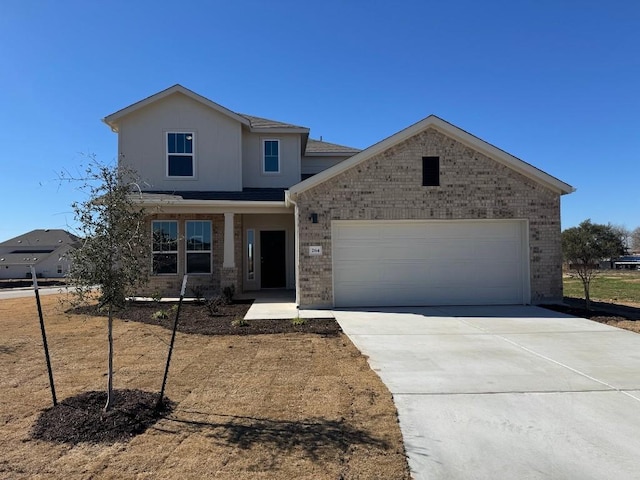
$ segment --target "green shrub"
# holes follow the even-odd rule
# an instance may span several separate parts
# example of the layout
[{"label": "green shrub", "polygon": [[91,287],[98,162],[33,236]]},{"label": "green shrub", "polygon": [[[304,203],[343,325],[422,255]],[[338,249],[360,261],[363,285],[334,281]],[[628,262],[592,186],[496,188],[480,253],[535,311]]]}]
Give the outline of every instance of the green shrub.
[{"label": "green shrub", "polygon": [[152,314],[152,319],[156,320],[160,320],[167,319],[168,317],[168,313],[167,311],[162,309],[157,311]]},{"label": "green shrub", "polygon": [[177,312],[178,305],[174,304],[168,309],[164,309],[164,308],[157,311],[152,314],[152,319],[157,320],[161,320],[168,319],[170,314],[175,314],[176,310]]},{"label": "green shrub", "polygon": [[190,287],[193,297],[197,300],[195,301],[200,304],[204,303],[205,299],[205,289],[203,285],[196,285],[192,287]]},{"label": "green shrub", "polygon": [[249,322],[243,318],[236,318],[231,322],[233,326],[237,327],[241,327],[248,326],[249,324]]},{"label": "green shrub", "polygon": [[292,319],[292,324],[295,326],[300,326],[306,324],[306,319],[305,319],[298,316]]},{"label": "green shrub", "polygon": [[231,304],[233,300],[233,298],[235,294],[235,286],[236,285],[232,284],[228,286],[223,288],[222,292],[222,296],[226,305]]},{"label": "green shrub", "polygon": [[222,296],[219,295],[206,299],[204,303],[205,306],[208,310],[210,315],[213,316],[218,313],[220,308],[225,302]]}]

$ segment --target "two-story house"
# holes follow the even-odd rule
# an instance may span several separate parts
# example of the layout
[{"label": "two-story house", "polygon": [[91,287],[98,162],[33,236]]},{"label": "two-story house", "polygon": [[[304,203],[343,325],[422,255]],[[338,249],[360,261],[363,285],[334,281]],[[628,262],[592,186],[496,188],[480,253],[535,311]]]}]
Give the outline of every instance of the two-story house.
[{"label": "two-story house", "polygon": [[184,273],[190,274],[190,285],[202,284],[216,289],[233,283],[238,291],[295,287],[295,222],[292,208],[285,203],[285,189],[357,153],[356,149],[310,139],[308,128],[236,113],[179,85],[167,89],[108,116],[104,120],[118,135],[119,164],[133,169],[140,177],[144,203],[150,213],[149,230],[153,236],[152,273],[147,291],[176,295]]},{"label": "two-story house", "polygon": [[119,164],[136,170],[141,178],[139,201],[148,207],[152,273],[146,293],[178,294],[183,273],[189,273],[191,286],[202,284],[217,289],[233,283],[238,291],[294,287],[300,307],[449,304],[539,303],[561,299],[560,196],[573,191],[572,187],[433,115],[362,151],[309,138],[308,128],[234,112],[177,84],[106,117],[104,121],[118,134]]}]

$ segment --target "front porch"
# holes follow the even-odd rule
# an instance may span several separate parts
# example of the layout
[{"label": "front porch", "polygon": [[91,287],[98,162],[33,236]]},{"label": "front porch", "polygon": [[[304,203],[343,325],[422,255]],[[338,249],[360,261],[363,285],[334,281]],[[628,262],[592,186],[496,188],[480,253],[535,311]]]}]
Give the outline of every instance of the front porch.
[{"label": "front porch", "polygon": [[241,293],[235,297],[239,299],[254,299],[254,302],[245,316],[244,320],[275,319],[292,319],[297,317],[307,319],[330,319],[335,318],[331,310],[309,310],[305,309],[299,310],[296,304],[295,297],[295,290],[283,289],[277,289],[275,290],[265,290]]},{"label": "front porch", "polygon": [[147,218],[148,228],[152,233],[151,270],[148,283],[137,295],[177,297],[184,274],[189,274],[187,295],[206,296],[218,294],[226,287],[233,285],[237,294],[248,292],[258,292],[264,289],[295,289],[295,226],[293,210],[278,202],[250,202],[223,202],[215,201],[199,202],[195,205],[184,200],[173,203],[159,202],[157,212]]}]

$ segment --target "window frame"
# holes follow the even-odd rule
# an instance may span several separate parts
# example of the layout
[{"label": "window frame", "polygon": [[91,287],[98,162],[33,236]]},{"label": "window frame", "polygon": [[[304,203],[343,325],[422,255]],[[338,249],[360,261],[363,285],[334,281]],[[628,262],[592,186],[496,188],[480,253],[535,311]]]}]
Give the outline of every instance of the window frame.
[{"label": "window frame", "polygon": [[[185,273],[191,275],[211,275],[213,272],[213,226],[211,220],[199,220],[189,219],[184,221],[184,226],[185,232],[184,236],[185,248]],[[189,249],[190,238],[189,229],[189,223],[204,223],[208,224],[209,249],[205,250],[199,250]],[[189,254],[209,254],[208,272],[189,272]],[[202,238],[202,234],[197,236]],[[192,237],[195,238],[196,234]]]},{"label": "window frame", "polygon": [[[155,276],[160,276],[177,275],[179,271],[179,252],[180,228],[178,220],[169,220],[157,219],[151,221],[151,274]],[[162,244],[160,250],[155,250],[156,244],[154,239],[155,229],[155,225],[159,223],[166,223],[175,224],[175,250],[166,250],[162,249]],[[175,272],[157,272],[155,268],[155,255],[167,255],[175,256]]]},{"label": "window frame", "polygon": [[[195,145],[196,141],[196,135],[194,130],[167,130],[164,135],[165,145],[165,175],[167,179],[177,180],[192,179],[196,179],[196,149]],[[170,152],[169,143],[169,135],[191,135],[191,153],[181,152]],[[176,157],[191,158],[191,175],[170,175],[170,157]]]},{"label": "window frame", "polygon": [[[261,148],[262,158],[261,163],[262,173],[265,175],[277,175],[281,173],[281,142],[279,138],[261,138]],[[267,142],[275,142],[277,145],[277,170],[274,171],[266,169],[267,155]],[[273,155],[270,155],[271,158]]]},{"label": "window frame", "polygon": [[247,281],[256,281],[256,272],[255,263],[256,257],[255,253],[256,241],[255,229],[251,228],[252,229],[247,229],[247,237],[245,254],[246,264],[247,265],[246,272],[246,277]]},{"label": "window frame", "polygon": [[422,186],[429,187],[438,187],[442,185],[440,179],[441,175],[440,168],[441,164],[439,156],[422,156]]}]

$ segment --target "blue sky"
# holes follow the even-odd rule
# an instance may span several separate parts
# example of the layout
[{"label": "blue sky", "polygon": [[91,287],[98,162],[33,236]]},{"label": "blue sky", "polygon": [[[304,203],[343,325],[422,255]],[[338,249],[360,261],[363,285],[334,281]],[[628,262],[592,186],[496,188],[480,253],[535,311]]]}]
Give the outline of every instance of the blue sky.
[{"label": "blue sky", "polygon": [[235,111],[307,126],[314,137],[363,149],[433,113],[578,188],[561,200],[563,229],[585,220],[624,225],[631,229],[640,226],[640,165],[640,3],[634,0],[604,2],[587,0],[471,1],[432,1],[324,0],[320,2],[239,0],[182,2],[115,0],[109,2],[16,0],[0,2],[0,136],[2,167],[0,175],[0,242],[35,228],[66,228],[74,223],[69,204],[80,195],[72,186],[57,182],[60,170],[77,171],[85,154],[95,154],[103,163],[116,161],[116,135],[100,120],[105,116],[172,85],[178,83]]}]

